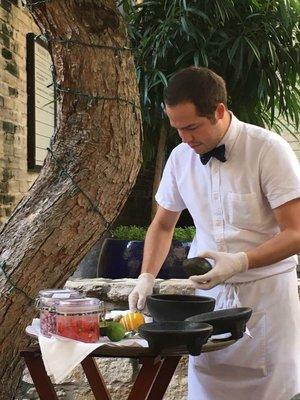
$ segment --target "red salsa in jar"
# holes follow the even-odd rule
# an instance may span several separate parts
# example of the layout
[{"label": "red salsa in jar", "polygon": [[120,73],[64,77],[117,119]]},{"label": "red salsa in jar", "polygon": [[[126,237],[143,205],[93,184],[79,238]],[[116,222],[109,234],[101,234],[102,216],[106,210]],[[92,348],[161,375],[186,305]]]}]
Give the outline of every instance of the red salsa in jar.
[{"label": "red salsa in jar", "polygon": [[56,307],[57,316],[56,323],[56,330],[57,334],[68,338],[84,342],[91,343],[97,342],[100,336],[99,323],[99,318],[103,316],[104,312],[104,303],[98,299],[94,298],[84,298],[78,299],[61,300]]},{"label": "red salsa in jar", "polygon": [[40,311],[40,330],[42,335],[49,337],[56,333],[56,306],[61,299],[82,298],[82,294],[81,294],[74,290],[68,289],[46,289],[40,291],[36,300],[37,307]]}]

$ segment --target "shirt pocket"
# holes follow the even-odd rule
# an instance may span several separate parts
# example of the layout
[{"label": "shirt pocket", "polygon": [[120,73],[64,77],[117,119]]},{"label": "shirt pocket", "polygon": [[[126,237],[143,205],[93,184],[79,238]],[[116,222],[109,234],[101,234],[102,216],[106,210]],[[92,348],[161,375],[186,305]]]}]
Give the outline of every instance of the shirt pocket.
[{"label": "shirt pocket", "polygon": [[256,193],[249,193],[243,194],[230,192],[225,195],[224,200],[224,211],[225,221],[231,225],[243,229],[250,229],[259,226],[262,222],[262,206]]},{"label": "shirt pocket", "polygon": [[247,326],[252,337],[244,334],[243,338],[232,345],[224,349],[210,353],[204,354],[198,357],[194,357],[194,363],[204,373],[206,369],[213,371],[214,368],[219,369],[227,369],[236,367],[240,374],[243,374],[255,377],[267,376],[267,355],[266,324],[266,316],[264,312],[257,312],[252,314]]}]

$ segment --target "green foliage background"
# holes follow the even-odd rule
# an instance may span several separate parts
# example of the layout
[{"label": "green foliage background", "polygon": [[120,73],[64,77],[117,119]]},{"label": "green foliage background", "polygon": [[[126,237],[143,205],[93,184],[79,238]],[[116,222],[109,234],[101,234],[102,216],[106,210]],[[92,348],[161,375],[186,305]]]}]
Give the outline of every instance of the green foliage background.
[{"label": "green foliage background", "polygon": [[[209,67],[222,76],[227,83],[230,109],[243,121],[271,128],[279,133],[289,130],[290,125],[299,127],[299,90],[297,70],[299,63],[299,1],[288,0],[147,0],[137,6],[133,0],[120,0],[123,9],[134,49],[138,76],[144,125],[145,139],[143,152],[146,160],[152,159],[156,152],[157,137],[165,120],[163,109],[163,90],[168,80],[174,73],[182,68],[192,65]],[[175,145],[177,135],[170,135],[171,140],[170,145]],[[281,117],[288,123],[283,125]]]}]

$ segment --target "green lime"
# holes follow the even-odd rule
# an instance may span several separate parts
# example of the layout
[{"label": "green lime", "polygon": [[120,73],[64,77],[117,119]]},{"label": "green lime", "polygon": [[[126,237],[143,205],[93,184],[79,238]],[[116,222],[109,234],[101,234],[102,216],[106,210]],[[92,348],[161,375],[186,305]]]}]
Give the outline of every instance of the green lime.
[{"label": "green lime", "polygon": [[125,329],[121,323],[114,321],[111,322],[109,322],[106,329],[106,334],[109,339],[114,342],[115,342],[119,341],[123,339],[125,335]]}]

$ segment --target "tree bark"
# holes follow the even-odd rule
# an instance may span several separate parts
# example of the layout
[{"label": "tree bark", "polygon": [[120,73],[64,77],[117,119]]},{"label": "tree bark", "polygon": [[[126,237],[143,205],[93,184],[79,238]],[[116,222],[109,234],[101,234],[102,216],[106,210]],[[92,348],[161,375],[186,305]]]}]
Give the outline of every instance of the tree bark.
[{"label": "tree bark", "polygon": [[[0,289],[1,293],[0,316],[0,355],[1,400],[13,399],[23,365],[19,355],[19,349],[30,342],[24,331],[36,312],[34,306],[23,292],[34,299],[41,288],[61,287],[87,252],[105,231],[107,223],[111,223],[119,213],[135,182],[141,163],[141,120],[139,108],[131,104],[140,105],[133,59],[131,51],[95,47],[90,44],[118,47],[130,46],[122,17],[116,8],[115,2],[110,0],[52,0],[32,6],[32,14],[42,32],[47,33],[58,82],[61,88],[58,115],[58,127],[50,145],[57,163],[49,153],[40,174],[28,193],[19,204],[0,234],[0,261],[5,262],[6,275],[0,268]],[[102,100],[74,94],[75,91],[111,98]],[[82,191],[95,203],[100,213],[96,211]],[[73,41],[67,45],[62,42],[65,38]],[[80,187],[81,191],[73,185],[72,180]],[[114,100],[116,96],[127,101]],[[65,170],[68,174],[61,174],[61,170]],[[12,288],[12,281],[18,288]]]},{"label": "tree bark", "polygon": [[153,219],[156,213],[157,209],[157,204],[155,199],[155,195],[158,189],[162,174],[164,165],[165,157],[165,151],[167,135],[167,131],[164,123],[163,122],[159,135],[159,139],[157,148],[157,152],[155,164],[155,169],[153,182],[152,197],[151,220]]}]

